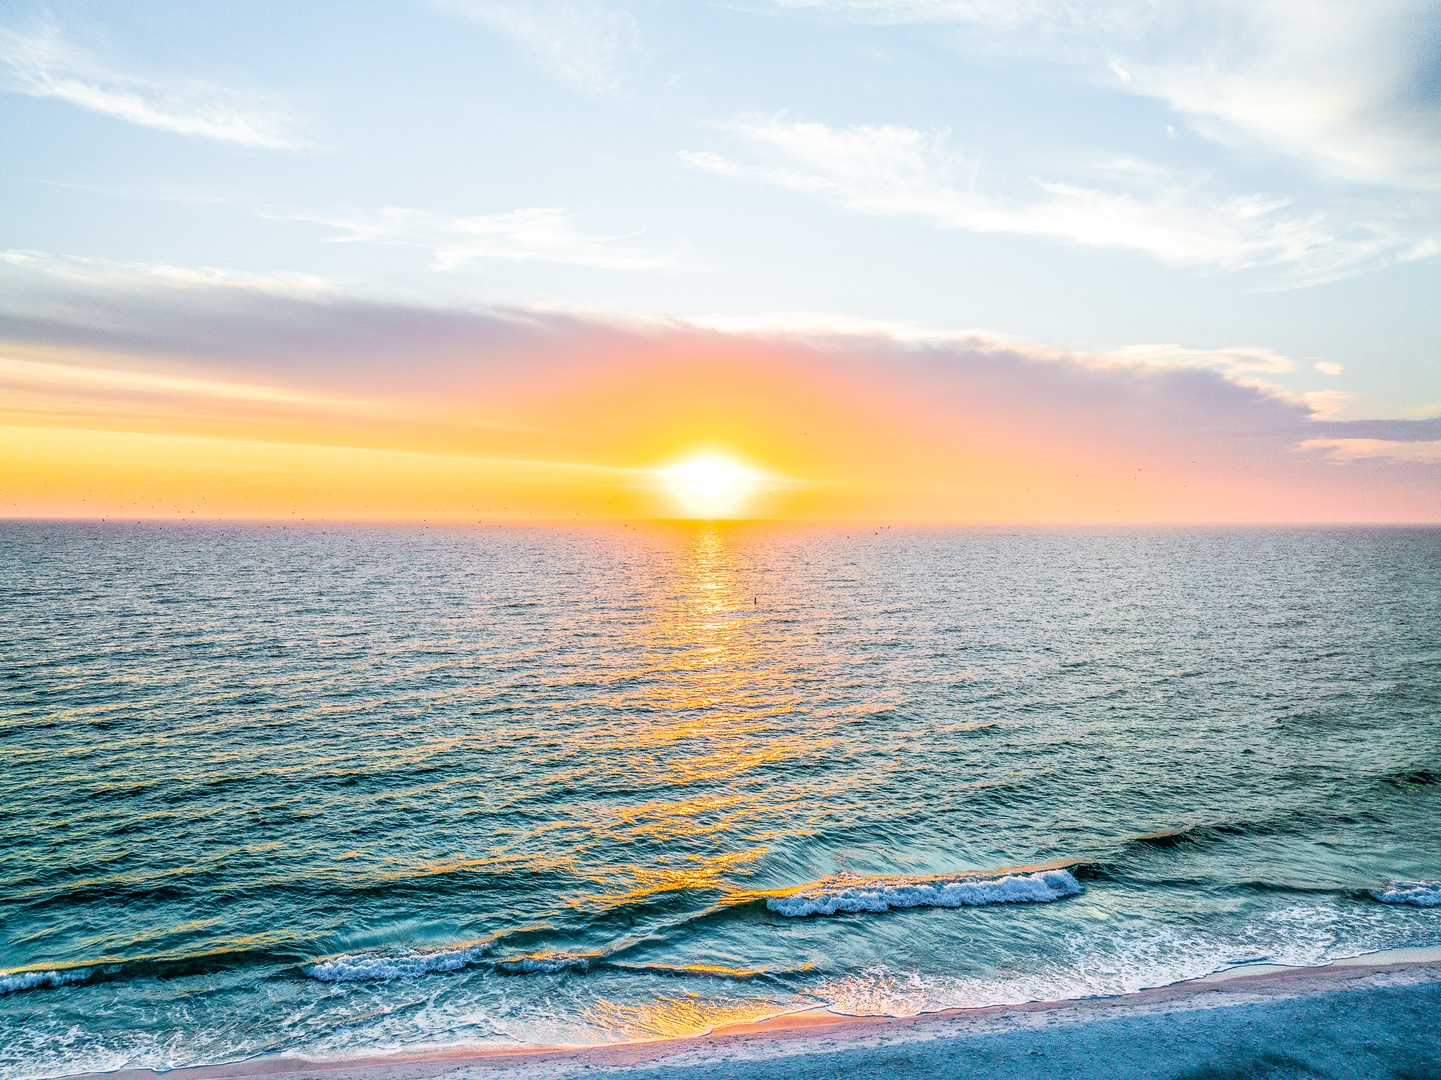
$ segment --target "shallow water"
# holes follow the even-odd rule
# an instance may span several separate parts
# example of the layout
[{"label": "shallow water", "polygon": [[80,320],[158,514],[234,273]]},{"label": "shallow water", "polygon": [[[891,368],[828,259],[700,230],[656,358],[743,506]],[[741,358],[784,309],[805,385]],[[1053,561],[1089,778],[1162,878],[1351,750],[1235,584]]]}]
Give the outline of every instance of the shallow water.
[{"label": "shallow water", "polygon": [[889,1013],[1124,991],[1206,974],[1237,962],[1312,963],[1387,947],[1441,942],[1441,530],[1198,530],[1028,531],[684,525],[579,529],[235,527],[14,523],[0,526],[0,1075],[26,1078],[132,1066],[169,1067],[279,1052],[332,1055],[458,1043],[583,1043],[676,1034],[822,1003],[849,1013]]}]

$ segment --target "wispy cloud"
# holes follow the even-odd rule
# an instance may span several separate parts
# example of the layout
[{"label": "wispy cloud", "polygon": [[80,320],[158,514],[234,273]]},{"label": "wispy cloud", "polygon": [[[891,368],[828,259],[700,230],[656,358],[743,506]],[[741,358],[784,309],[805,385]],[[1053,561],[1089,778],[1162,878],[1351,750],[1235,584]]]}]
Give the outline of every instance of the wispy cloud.
[{"label": "wispy cloud", "polygon": [[1212,349],[1187,348],[1177,344],[1140,344],[1123,347],[1103,355],[1125,362],[1135,362],[1167,367],[1193,367],[1214,369],[1236,377],[1246,378],[1261,374],[1274,375],[1291,373],[1297,370],[1298,365],[1294,359],[1262,346],[1237,346]]},{"label": "wispy cloud", "polygon": [[1194,368],[1215,370],[1236,378],[1293,373],[1299,368],[1297,361],[1265,346],[1245,345],[1204,349],[1166,343],[1136,344],[1102,352],[1082,352],[1043,348],[980,329],[947,330],[894,320],[875,320],[845,315],[795,312],[758,316],[712,315],[676,320],[681,325],[718,330],[725,333],[806,340],[874,338],[903,344],[957,346],[981,351],[1024,350],[1035,359],[1062,360],[1100,367]]},{"label": "wispy cloud", "polygon": [[1094,370],[1159,372],[1189,370],[1219,373],[1226,381],[1290,405],[1307,408],[1315,419],[1334,419],[1350,404],[1351,394],[1336,390],[1323,390],[1297,394],[1273,382],[1272,377],[1293,374],[1301,367],[1296,360],[1266,346],[1243,345],[1208,348],[1189,347],[1174,343],[1140,343],[1101,352],[1051,348],[978,329],[944,330],[911,323],[822,314],[793,312],[764,316],[714,315],[677,320],[677,325],[718,330],[724,333],[802,342],[815,346],[866,339],[904,345],[962,349],[978,354],[1023,355],[1036,362],[1073,365]]},{"label": "wispy cloud", "polygon": [[1403,441],[1376,439],[1344,439],[1309,439],[1298,444],[1297,450],[1322,453],[1329,460],[1342,463],[1366,460],[1377,460],[1424,464],[1441,464],[1441,441]]},{"label": "wispy cloud", "polygon": [[1212,139],[1256,149],[1284,152],[1331,174],[1371,183],[1432,188],[1441,187],[1441,99],[1435,80],[1435,40],[1441,32],[1441,13],[1434,4],[1407,0],[1384,0],[1364,5],[1335,0],[1298,4],[1282,0],[1226,0],[1197,9],[1189,29],[1153,28],[1145,40],[1127,48],[1131,91],[1163,99]]},{"label": "wispy cloud", "polygon": [[1143,161],[1120,159],[1095,163],[1078,180],[1035,179],[1022,194],[1000,195],[980,190],[977,165],[949,147],[948,134],[887,125],[854,125],[842,128],[772,116],[747,116],[722,126],[762,154],[760,160],[742,163],[712,152],[690,152],[680,155],[694,166],[724,175],[764,182],[804,192],[859,213],[916,217],[940,228],[1048,236],[1090,246],[1125,248],[1174,264],[1235,270],[1251,267],[1283,267],[1291,284],[1308,284],[1341,277],[1391,261],[1426,256],[1438,250],[1435,239],[1412,240],[1380,221],[1334,222],[1321,213],[1296,214],[1287,199],[1265,195],[1215,195],[1204,178],[1182,176]]},{"label": "wispy cloud", "polygon": [[610,235],[580,232],[567,214],[559,208],[528,208],[488,215],[450,216],[412,208],[386,207],[378,211],[320,215],[272,212],[270,216],[314,222],[333,229],[332,242],[408,245],[431,249],[437,270],[455,270],[479,259],[503,259],[559,263],[613,270],[639,270],[676,266],[673,256],[628,245],[640,232]]},{"label": "wispy cloud", "polygon": [[584,91],[599,94],[611,93],[621,89],[626,68],[640,47],[640,33],[630,13],[598,0],[434,0],[435,5],[443,11],[497,28],[515,39],[557,77]]},{"label": "wispy cloud", "polygon": [[305,392],[281,387],[180,376],[99,365],[95,363],[54,362],[47,351],[12,348],[0,352],[0,386],[11,390],[122,395],[127,396],[189,398],[222,401],[240,401],[277,405],[335,407],[338,403],[354,409],[367,405],[376,413],[383,409],[382,403]]},{"label": "wispy cloud", "polygon": [[1096,354],[1093,361],[1101,364],[1140,365],[1160,369],[1197,369],[1217,371],[1228,381],[1298,406],[1304,406],[1314,419],[1333,419],[1342,415],[1353,395],[1334,389],[1295,393],[1274,382],[1273,377],[1294,374],[1301,367],[1294,359],[1267,347],[1251,345],[1203,349],[1172,344],[1136,344]]},{"label": "wispy cloud", "polygon": [[972,46],[1059,61],[1126,91],[1164,100],[1208,137],[1256,150],[1284,153],[1334,175],[1393,186],[1435,188],[1441,185],[1441,97],[1435,77],[1435,43],[1441,33],[1441,9],[1429,0],[1379,0],[1363,5],[1347,0],[1200,0],[1163,4],[1142,0],[1041,3],[1035,0],[773,0],[778,7],[880,23],[964,23],[981,32],[966,39]]},{"label": "wispy cloud", "polygon": [[300,148],[304,144],[294,135],[295,119],[283,113],[241,102],[235,94],[209,84],[194,81],[154,79],[117,71],[94,55],[70,43],[53,30],[27,35],[0,28],[0,88],[35,97],[48,97],[149,128],[254,147],[281,150]]},{"label": "wispy cloud", "polygon": [[1049,4],[1036,0],[773,0],[774,6],[787,9],[841,14],[883,23],[930,22],[961,21],[984,25],[1007,26],[1066,15],[1067,4]]},{"label": "wispy cloud", "polygon": [[11,249],[0,252],[0,263],[57,280],[96,286],[118,286],[144,283],[177,288],[230,288],[260,294],[318,299],[332,292],[332,287],[325,279],[309,274],[291,272],[259,273],[215,267],[183,267],[160,263],[122,262],[95,258],[53,255],[43,252]]}]

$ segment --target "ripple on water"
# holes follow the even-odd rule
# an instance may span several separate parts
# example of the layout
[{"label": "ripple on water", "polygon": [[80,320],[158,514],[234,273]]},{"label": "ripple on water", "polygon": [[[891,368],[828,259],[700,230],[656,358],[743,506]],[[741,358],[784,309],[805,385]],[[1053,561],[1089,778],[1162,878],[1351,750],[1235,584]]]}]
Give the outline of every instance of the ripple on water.
[{"label": "ripple on water", "polygon": [[1137,989],[1248,962],[1309,963],[1384,947],[1441,943],[1441,713],[1441,534],[1433,530],[887,530],[882,534],[748,525],[565,529],[180,526],[7,523],[0,525],[0,677],[0,809],[0,1075],[16,1077],[220,1061],[277,1051],[328,1055],[457,1043],[581,1043],[682,1033],[823,1003],[841,1012],[896,1012]]}]

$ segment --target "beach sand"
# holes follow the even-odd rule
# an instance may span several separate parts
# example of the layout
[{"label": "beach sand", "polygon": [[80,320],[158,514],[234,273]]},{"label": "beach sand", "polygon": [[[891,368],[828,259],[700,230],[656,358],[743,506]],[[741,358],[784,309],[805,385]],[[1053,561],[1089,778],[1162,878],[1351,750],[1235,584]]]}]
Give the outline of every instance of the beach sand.
[{"label": "beach sand", "polygon": [[[1441,949],[1402,949],[1311,968],[1250,967],[1233,969],[1197,981],[1112,997],[951,1011],[904,1018],[855,1018],[819,1011],[789,1015],[687,1038],[618,1044],[595,1048],[464,1049],[330,1061],[277,1057],[171,1072],[173,1080],[263,1077],[279,1080],[427,1080],[434,1077],[515,1080],[588,1076],[665,1080],[793,1078],[800,1080],[974,1077],[1001,1080],[1050,1076],[1195,1080],[1285,1077],[1385,1077],[1394,1080],[1441,1078]],[[154,1072],[106,1073],[113,1080],[153,1078]]]}]

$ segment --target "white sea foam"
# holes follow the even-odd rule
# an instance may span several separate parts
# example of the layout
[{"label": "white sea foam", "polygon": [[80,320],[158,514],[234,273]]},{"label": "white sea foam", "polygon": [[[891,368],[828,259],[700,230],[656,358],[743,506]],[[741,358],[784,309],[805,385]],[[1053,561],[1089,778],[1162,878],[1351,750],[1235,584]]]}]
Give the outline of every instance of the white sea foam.
[{"label": "white sea foam", "polygon": [[1016,874],[999,877],[946,880],[896,878],[866,878],[842,875],[788,896],[770,898],[766,907],[782,915],[792,917],[834,914],[838,912],[879,912],[894,908],[975,906],[1002,903],[1048,902],[1079,893],[1080,886],[1071,874],[1061,868],[1028,874]]},{"label": "white sea foam", "polygon": [[0,972],[0,994],[37,988],[43,986],[55,987],[84,980],[91,974],[87,971],[69,971],[63,972],[53,970],[49,971]]},{"label": "white sea foam", "polygon": [[[826,979],[810,990],[832,1010],[843,1014],[901,1016],[952,1009],[968,1009],[1032,1001],[1053,1001],[1110,996],[1197,979],[1240,965],[1261,963],[1293,967],[1314,967],[1407,942],[1414,931],[1399,927],[1378,904],[1362,908],[1330,898],[1294,903],[1238,925],[1215,925],[1216,919],[1178,920],[1173,926],[1153,919],[1091,922],[1088,932],[1051,939],[1042,953],[1023,947],[1015,961],[1002,965],[981,964],[972,972],[920,971],[880,964]],[[1206,900],[1188,895],[1185,908],[1198,914],[1211,914]]]},{"label": "white sea foam", "polygon": [[328,958],[305,969],[307,974],[319,980],[335,982],[358,981],[377,981],[415,978],[429,974],[456,971],[469,965],[484,952],[487,946],[482,944],[460,948],[395,952],[347,954]]},{"label": "white sea foam", "polygon": [[1423,907],[1441,906],[1441,882],[1396,882],[1389,889],[1372,892],[1373,898],[1381,902],[1391,904],[1407,904]]}]

